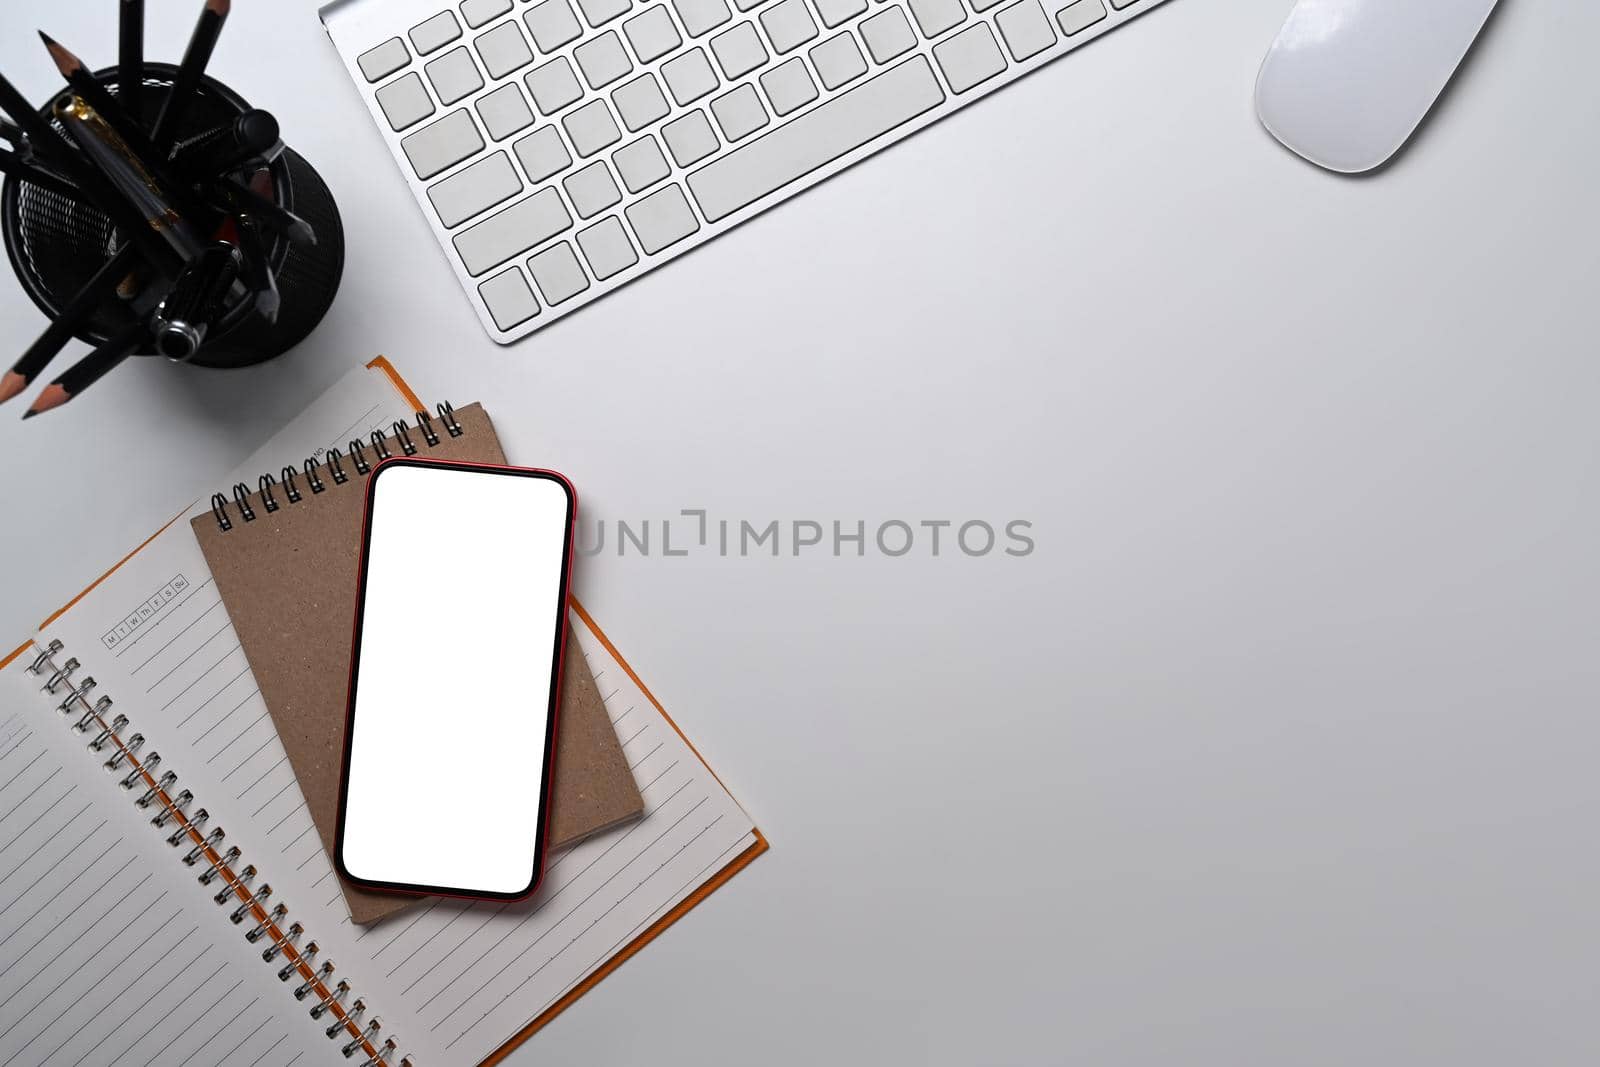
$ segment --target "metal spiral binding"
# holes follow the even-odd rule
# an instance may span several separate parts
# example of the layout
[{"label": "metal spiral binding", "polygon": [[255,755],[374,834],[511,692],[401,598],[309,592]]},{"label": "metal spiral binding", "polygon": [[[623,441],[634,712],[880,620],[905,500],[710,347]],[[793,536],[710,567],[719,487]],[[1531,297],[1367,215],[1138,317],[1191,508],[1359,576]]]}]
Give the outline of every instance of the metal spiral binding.
[{"label": "metal spiral binding", "polygon": [[[277,476],[267,473],[260,475],[254,493],[244,481],[234,485],[230,493],[215,493],[211,498],[211,509],[220,531],[233,530],[236,521],[254,522],[260,513],[270,514],[304,499],[301,481],[313,496],[329,488],[323,474],[335,485],[344,485],[353,478],[344,461],[347,457],[355,469],[354,477],[366,475],[380,462],[398,453],[408,456],[417,455],[421,447],[412,436],[412,424],[397,419],[389,432],[373,430],[366,441],[354,437],[342,451],[338,446],[331,446],[320,461],[317,457],[307,458],[299,471],[293,466],[283,466]],[[438,447],[442,439],[436,426],[442,425],[449,437],[461,437],[465,432],[448,401],[436,405],[437,419],[421,409],[415,412],[414,427],[428,448]],[[279,488],[283,489],[283,500],[275,492]]]},{"label": "metal spiral binding", "polygon": [[[398,1049],[398,1040],[391,1035],[378,1044],[382,1023],[378,1018],[362,1019],[367,1007],[359,997],[345,1004],[352,987],[343,978],[331,985],[336,968],[331,960],[314,963],[319,950],[315,940],[296,947],[305,930],[298,921],[284,927],[290,908],[280,900],[268,906],[274,890],[267,882],[251,888],[257,872],[253,865],[235,868],[242,855],[237,845],[219,853],[227,834],[220,826],[205,830],[209,815],[204,807],[187,810],[196,798],[188,788],[174,793],[179,775],[171,769],[158,771],[162,757],[153,750],[141,760],[142,734],[121,735],[130,720],[123,714],[112,715],[113,699],[103,695],[91,701],[94,678],[72,679],[81,666],[75,657],[56,663],[65,646],[55,638],[39,649],[28,670],[47,679],[41,689],[52,697],[63,696],[55,710],[63,716],[77,716],[73,730],[92,737],[86,746],[97,754],[112,748],[104,764],[111,771],[126,771],[118,783],[127,791],[142,790],[134,803],[141,810],[160,805],[150,822],[159,829],[173,828],[166,840],[171,847],[190,846],[182,858],[186,866],[206,865],[197,880],[204,886],[220,879],[223,887],[212,897],[218,906],[234,905],[227,918],[235,925],[251,922],[244,939],[253,944],[266,942],[261,958],[268,963],[284,958],[277,972],[279,981],[301,980],[292,992],[296,1000],[316,999],[308,1014],[314,1019],[333,1018],[323,1029],[329,1040],[342,1040],[339,1050],[346,1059],[365,1053],[361,1067],[413,1067],[409,1056],[392,1065],[388,1057]],[[292,468],[284,468],[287,500],[299,499]],[[226,500],[218,493],[212,508],[224,522]],[[240,498],[242,516],[252,522],[250,505]],[[263,478],[264,500],[272,497]],[[262,509],[276,510],[277,502]]]}]

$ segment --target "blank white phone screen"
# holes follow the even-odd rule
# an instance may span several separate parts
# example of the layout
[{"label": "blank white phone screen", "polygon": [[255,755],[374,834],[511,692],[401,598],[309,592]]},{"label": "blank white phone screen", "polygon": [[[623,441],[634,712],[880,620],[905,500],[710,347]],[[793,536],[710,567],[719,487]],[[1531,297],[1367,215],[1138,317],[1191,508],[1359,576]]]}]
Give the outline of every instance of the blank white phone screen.
[{"label": "blank white phone screen", "polygon": [[557,478],[399,463],[378,469],[372,487],[342,839],[344,868],[360,880],[491,894],[519,894],[530,889],[536,866],[547,732],[572,513],[569,489]]}]

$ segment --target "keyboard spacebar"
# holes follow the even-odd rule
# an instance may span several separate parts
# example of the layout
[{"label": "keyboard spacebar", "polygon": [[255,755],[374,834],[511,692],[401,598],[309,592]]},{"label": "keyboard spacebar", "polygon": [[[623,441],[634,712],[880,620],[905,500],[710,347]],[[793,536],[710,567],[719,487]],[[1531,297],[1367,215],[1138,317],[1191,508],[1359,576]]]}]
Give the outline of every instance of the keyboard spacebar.
[{"label": "keyboard spacebar", "polygon": [[939,105],[945,98],[925,57],[918,56],[891,69],[689,175],[686,182],[709,223],[733,213]]}]

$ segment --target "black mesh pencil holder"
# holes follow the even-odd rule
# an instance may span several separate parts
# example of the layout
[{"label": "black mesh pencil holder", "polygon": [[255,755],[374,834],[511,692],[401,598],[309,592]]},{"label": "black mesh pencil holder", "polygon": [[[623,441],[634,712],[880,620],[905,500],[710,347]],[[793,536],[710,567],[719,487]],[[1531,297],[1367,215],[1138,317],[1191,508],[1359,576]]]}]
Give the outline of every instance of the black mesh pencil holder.
[{"label": "black mesh pencil holder", "polygon": [[[296,246],[277,234],[262,235],[282,299],[276,321],[270,323],[247,301],[227,312],[190,362],[205,367],[240,367],[266,361],[291,349],[314,329],[332,304],[342,275],[344,256],[343,226],[331,191],[307,161],[287,146],[271,164],[274,200],[312,225],[318,239],[313,247]],[[0,195],[0,224],[12,266],[32,300],[45,314],[56,318],[66,301],[110,259],[120,241],[116,227],[98,208],[13,177],[7,179]],[[207,76],[175,137],[178,142],[229,122],[250,107],[239,95]],[[169,64],[147,63],[143,106],[147,115],[155,115],[163,104],[177,69]],[[126,319],[124,309],[111,304],[88,318],[75,336],[91,346],[105,341]],[[95,74],[114,93],[118,85],[115,67]],[[53,99],[40,110],[50,122]],[[136,354],[155,355],[154,348],[147,347]]]}]

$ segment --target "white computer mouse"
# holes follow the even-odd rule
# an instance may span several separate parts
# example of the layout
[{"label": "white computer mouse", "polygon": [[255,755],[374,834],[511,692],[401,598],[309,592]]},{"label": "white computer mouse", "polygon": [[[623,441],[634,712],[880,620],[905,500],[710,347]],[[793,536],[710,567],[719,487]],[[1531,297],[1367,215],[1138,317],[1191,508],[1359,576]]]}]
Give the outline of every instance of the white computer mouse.
[{"label": "white computer mouse", "polygon": [[1299,0],[1263,63],[1256,85],[1256,108],[1263,125],[1288,148],[1317,165],[1342,173],[1359,173],[1379,167],[1403,146],[1436,101],[1496,5],[1497,0]]}]

